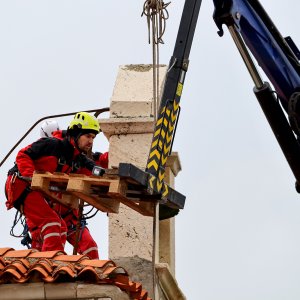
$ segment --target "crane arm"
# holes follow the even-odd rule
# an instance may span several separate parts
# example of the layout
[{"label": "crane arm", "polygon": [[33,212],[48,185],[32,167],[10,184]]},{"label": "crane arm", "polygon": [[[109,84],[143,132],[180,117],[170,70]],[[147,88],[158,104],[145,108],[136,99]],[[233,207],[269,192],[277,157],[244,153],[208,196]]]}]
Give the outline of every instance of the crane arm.
[{"label": "crane arm", "polygon": [[[299,93],[300,89],[300,76],[299,51],[290,37],[283,38],[279,31],[258,0],[214,0],[215,7],[213,17],[219,30],[218,34],[222,37],[223,33],[222,25],[226,25],[254,82],[254,92],[280,146],[296,179],[296,186],[299,186],[300,180],[300,147],[296,136],[300,136],[300,97]],[[269,83],[263,81],[258,71],[257,64],[260,66],[274,87],[274,91],[271,87]]]}]

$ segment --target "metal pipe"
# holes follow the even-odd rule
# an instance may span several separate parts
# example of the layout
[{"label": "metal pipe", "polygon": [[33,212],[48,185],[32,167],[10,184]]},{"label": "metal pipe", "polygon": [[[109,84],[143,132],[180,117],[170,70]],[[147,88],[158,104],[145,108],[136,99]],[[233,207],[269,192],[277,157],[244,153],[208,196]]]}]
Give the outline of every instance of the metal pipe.
[{"label": "metal pipe", "polygon": [[258,71],[253,61],[245,44],[240,34],[233,25],[229,25],[231,26],[228,26],[229,31],[236,45],[245,64],[251,76],[256,88],[258,89],[262,88],[264,84],[262,79],[258,72]]},{"label": "metal pipe", "polygon": [[290,167],[295,177],[298,184],[300,183],[300,146],[288,122],[282,109],[271,88],[269,84],[265,82],[263,87],[260,89],[254,88],[254,93],[269,123],[275,136]]},{"label": "metal pipe", "polygon": [[[42,118],[36,121],[27,131],[18,141],[10,150],[2,160],[0,163],[0,168],[6,160],[10,155],[16,148],[25,138],[33,129],[37,124],[44,120],[54,118],[62,117],[67,116],[74,115],[78,112],[69,112],[71,113],[58,114],[54,115],[50,115]],[[97,117],[102,113],[111,110],[107,107],[101,109],[85,110],[85,112],[95,112],[94,116]]]}]

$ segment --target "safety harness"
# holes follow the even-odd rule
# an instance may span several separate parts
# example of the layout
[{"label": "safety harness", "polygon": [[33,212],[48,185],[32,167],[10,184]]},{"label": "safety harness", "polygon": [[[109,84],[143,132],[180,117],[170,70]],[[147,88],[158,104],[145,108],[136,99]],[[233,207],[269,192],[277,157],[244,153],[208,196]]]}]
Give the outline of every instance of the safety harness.
[{"label": "safety harness", "polygon": [[[23,205],[25,200],[27,196],[31,191],[29,184],[20,195],[13,203],[13,206],[17,209],[15,217],[10,233],[11,236],[15,237],[22,238],[21,243],[24,247],[31,248],[32,241],[27,224],[25,218],[23,214]],[[79,154],[74,161],[73,159],[71,164],[68,164],[66,157],[69,156],[62,153],[58,160],[56,172],[62,172],[65,165],[69,165],[71,169],[71,173],[75,173],[81,168],[84,157]],[[72,224],[70,230],[72,231],[68,234],[71,234],[75,231],[77,235],[76,242],[77,246],[80,239],[81,239],[82,233],[84,229],[87,224],[86,219],[89,218],[86,214],[81,214],[78,218],[78,223],[75,225]],[[13,167],[9,170],[7,175],[11,177],[11,184],[13,184],[16,178],[28,182],[30,178],[22,177],[19,171],[16,162]],[[15,227],[20,220],[23,230],[20,235],[16,235],[14,232]],[[64,218],[68,215],[72,213],[72,210],[70,209],[61,217]],[[5,190],[6,199],[8,197],[6,189]],[[64,171],[69,172],[69,169]],[[51,207],[51,202],[49,204]]]},{"label": "safety harness", "polygon": [[[10,176],[11,176],[10,184],[13,184],[17,178],[23,181],[27,182],[31,179],[21,176],[21,175],[19,171],[16,162],[13,167],[9,170],[7,175]],[[13,205],[17,210],[22,211],[22,207],[25,200],[27,196],[31,190],[30,186],[28,185],[20,195],[13,203]],[[5,195],[8,200],[8,195],[6,189],[5,190]]]}]

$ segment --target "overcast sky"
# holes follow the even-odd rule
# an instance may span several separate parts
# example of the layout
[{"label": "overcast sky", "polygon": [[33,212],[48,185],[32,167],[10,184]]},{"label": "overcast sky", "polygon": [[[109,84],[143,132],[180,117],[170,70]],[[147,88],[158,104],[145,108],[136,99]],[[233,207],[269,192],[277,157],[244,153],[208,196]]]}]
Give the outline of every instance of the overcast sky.
[{"label": "overcast sky", "polygon": [[[183,170],[176,179],[176,189],[187,196],[185,209],[176,217],[176,275],[179,285],[189,300],[254,300],[295,300],[300,298],[300,197],[294,189],[294,177],[252,92],[253,84],[227,30],[223,38],[219,37],[212,17],[213,9],[212,1],[203,1],[190,58],[190,67],[188,71],[181,101],[182,109],[173,150],[179,152]],[[35,121],[47,115],[105,107],[109,105],[119,65],[130,64],[148,64],[152,62],[151,46],[147,44],[146,18],[140,18],[144,1],[41,0],[31,1],[0,0],[0,86],[2,137],[0,154],[2,159],[11,148]],[[283,36],[290,35],[300,47],[299,11],[300,2],[296,0],[275,1],[271,0],[260,0]],[[165,44],[160,47],[160,62],[167,64],[172,54],[184,1],[173,1],[169,7],[169,18],[164,38]],[[3,191],[0,212],[2,223],[0,246],[24,249],[19,240],[9,235],[15,211],[6,211]],[[88,225],[97,240],[102,258],[107,259],[107,216],[100,212]],[[7,170],[12,166],[16,151],[1,168],[0,179],[3,187]],[[94,149],[104,152],[109,148],[104,138],[96,138]],[[36,128],[17,149],[34,141],[40,133]],[[70,117],[59,120],[62,127],[69,123]]]}]

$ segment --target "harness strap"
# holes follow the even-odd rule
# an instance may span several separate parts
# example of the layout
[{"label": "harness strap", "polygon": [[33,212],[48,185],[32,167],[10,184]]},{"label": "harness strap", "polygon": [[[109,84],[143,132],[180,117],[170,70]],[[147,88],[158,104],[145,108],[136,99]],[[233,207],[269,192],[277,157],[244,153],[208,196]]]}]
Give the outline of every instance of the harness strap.
[{"label": "harness strap", "polygon": [[25,200],[27,196],[31,191],[30,187],[28,187],[30,186],[26,187],[19,197],[14,201],[13,205],[17,210],[21,211],[21,207],[24,203]]},{"label": "harness strap", "polygon": [[[30,186],[28,185],[22,192],[18,198],[14,200],[13,205],[18,211],[22,212],[22,206],[27,196],[31,190]],[[13,167],[9,170],[7,174],[8,176],[12,176],[11,178],[10,185],[13,184],[17,177],[20,181],[21,180],[28,183],[28,181],[26,177],[22,177],[19,171],[17,164],[15,163]],[[7,192],[5,187],[5,195],[8,200],[9,196],[9,194],[8,196],[9,191]]]},{"label": "harness strap", "polygon": [[66,159],[64,157],[60,157],[58,160],[57,169],[56,167],[56,172],[62,172],[63,167],[66,163]]}]

